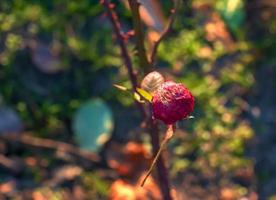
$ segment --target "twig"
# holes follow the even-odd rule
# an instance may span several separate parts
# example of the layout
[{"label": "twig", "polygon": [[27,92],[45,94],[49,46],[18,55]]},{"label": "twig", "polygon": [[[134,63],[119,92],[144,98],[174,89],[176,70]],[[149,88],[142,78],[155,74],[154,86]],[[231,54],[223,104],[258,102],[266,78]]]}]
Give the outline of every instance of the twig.
[{"label": "twig", "polygon": [[156,155],[153,160],[151,165],[148,171],[141,184],[141,187],[143,187],[147,179],[151,173],[153,169],[153,168],[162,152],[165,147],[165,146],[168,142],[172,136],[173,134],[173,126],[171,125],[169,126],[164,138]]},{"label": "twig", "polygon": [[22,169],[20,165],[21,164],[17,164],[19,163],[9,158],[2,154],[0,154],[0,166],[4,167],[5,168],[14,173],[17,173],[21,171]]},{"label": "twig", "polygon": [[174,8],[171,10],[171,14],[169,18],[168,23],[166,27],[162,32],[158,40],[156,41],[155,42],[153,47],[152,50],[150,57],[150,61],[152,66],[154,66],[155,62],[156,54],[158,50],[159,45],[161,42],[167,35],[170,31],[171,29],[175,18],[177,5],[177,0],[172,1],[174,2]]},{"label": "twig", "polygon": [[9,134],[1,135],[1,139],[8,141],[20,142],[21,143],[35,147],[51,149],[64,152],[69,153],[78,157],[81,157],[91,162],[95,163],[100,161],[100,158],[95,154],[91,152],[85,151],[81,149],[70,144],[53,140],[49,139],[40,138],[34,137],[30,135],[25,134],[21,133],[23,134]]},{"label": "twig", "polygon": [[[158,160],[157,158],[156,169],[159,181],[159,186],[161,190],[162,194],[164,200],[172,200],[172,198],[170,192],[170,185],[168,177],[168,171],[165,165],[164,159],[162,154],[161,152]],[[151,141],[152,146],[153,150],[153,155],[156,155],[160,148],[159,141],[160,141],[159,136],[159,130],[157,125],[155,121],[151,118],[150,117],[149,126],[150,130],[149,130]]]},{"label": "twig", "polygon": [[104,0],[100,2],[105,6],[107,14],[112,24],[116,37],[120,47],[122,57],[124,58],[123,60],[126,67],[128,71],[129,76],[132,84],[132,90],[135,91],[136,91],[137,81],[136,75],[134,73],[130,56],[129,56],[126,45],[127,46],[124,34],[121,31],[121,25],[119,21],[118,17],[114,11],[113,10],[114,5],[110,3],[109,0]]},{"label": "twig", "polygon": [[148,72],[152,71],[152,66],[149,62],[147,56],[144,43],[144,36],[142,24],[140,17],[139,10],[140,3],[139,3],[135,0],[128,0],[132,14],[133,23],[136,41],[136,47],[138,51],[139,62],[140,66],[144,71],[146,73],[150,73]]},{"label": "twig", "polygon": [[[133,70],[131,59],[127,50],[127,44],[125,38],[125,37],[121,31],[121,26],[118,17],[114,11],[113,10],[113,4],[111,4],[109,0],[102,0],[101,2],[104,6],[106,9],[107,14],[111,22],[118,42],[120,47],[122,57],[126,67],[128,71],[128,73],[131,83],[133,92],[136,92],[137,84],[137,78]],[[142,105],[139,102],[135,101],[143,117],[146,117],[146,112]]]}]

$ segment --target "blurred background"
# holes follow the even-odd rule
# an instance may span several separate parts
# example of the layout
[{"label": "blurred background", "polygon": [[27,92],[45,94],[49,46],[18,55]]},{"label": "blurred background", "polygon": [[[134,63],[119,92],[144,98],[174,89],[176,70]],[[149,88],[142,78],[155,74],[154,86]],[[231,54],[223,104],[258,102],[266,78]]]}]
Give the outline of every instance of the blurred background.
[{"label": "blurred background", "polygon": [[[0,0],[0,199],[32,199],[36,200],[91,199],[162,199],[154,173],[142,190],[139,185],[142,174],[148,167],[151,156],[149,137],[146,131],[140,126],[142,119],[132,96],[113,87],[114,83],[127,87],[131,86],[111,25],[103,7],[98,1],[88,0]],[[187,0],[180,2],[172,29],[158,49],[156,69],[167,78],[183,83],[191,90],[196,100],[194,119],[179,122],[177,130],[167,149],[165,156],[169,171],[174,197],[179,200],[192,199],[252,200],[263,199],[276,200],[276,54],[275,37],[276,27],[275,14],[276,2],[267,0]],[[141,16],[145,26],[146,48],[149,50],[166,26],[173,5],[171,1],[141,0]],[[132,29],[131,13],[126,1],[114,1],[115,9],[122,24],[122,31],[131,33]],[[129,33],[128,46],[139,80],[143,77],[135,55],[134,39]]]}]

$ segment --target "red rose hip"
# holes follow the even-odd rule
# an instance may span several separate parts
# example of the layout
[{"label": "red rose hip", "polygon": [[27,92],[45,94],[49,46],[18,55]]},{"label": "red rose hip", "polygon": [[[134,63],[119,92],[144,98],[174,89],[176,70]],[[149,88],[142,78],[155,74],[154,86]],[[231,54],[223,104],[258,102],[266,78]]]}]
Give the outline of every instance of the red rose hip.
[{"label": "red rose hip", "polygon": [[182,84],[180,83],[176,83],[172,81],[167,81],[160,85],[156,91],[155,92],[152,101],[153,114],[154,118],[158,119],[162,121],[167,124],[173,124],[177,121],[187,117],[193,110],[194,108],[194,103],[195,101],[193,96],[189,90]]}]

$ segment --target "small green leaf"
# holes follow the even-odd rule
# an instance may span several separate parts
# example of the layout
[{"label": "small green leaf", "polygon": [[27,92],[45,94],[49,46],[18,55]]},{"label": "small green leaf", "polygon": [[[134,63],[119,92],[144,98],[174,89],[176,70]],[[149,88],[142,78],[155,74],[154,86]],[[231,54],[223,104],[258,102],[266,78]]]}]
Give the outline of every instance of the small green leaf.
[{"label": "small green leaf", "polygon": [[141,99],[141,96],[136,92],[134,92],[134,96],[135,100],[136,100],[140,103],[145,103],[145,101]]},{"label": "small green leaf", "polygon": [[151,94],[144,90],[140,88],[136,88],[137,92],[144,98],[148,101],[151,102],[153,97],[152,96]]},{"label": "small green leaf", "polygon": [[129,89],[123,86],[117,84],[113,84],[113,86],[120,90],[124,91],[128,91]]}]

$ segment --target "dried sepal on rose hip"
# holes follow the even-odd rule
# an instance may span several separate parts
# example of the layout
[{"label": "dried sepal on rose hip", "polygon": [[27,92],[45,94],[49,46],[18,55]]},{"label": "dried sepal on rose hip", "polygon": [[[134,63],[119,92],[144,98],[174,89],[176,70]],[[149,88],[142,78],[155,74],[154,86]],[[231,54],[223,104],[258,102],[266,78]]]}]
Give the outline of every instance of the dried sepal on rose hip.
[{"label": "dried sepal on rose hip", "polygon": [[141,83],[141,88],[146,91],[153,95],[154,93],[161,84],[165,82],[164,78],[159,72],[155,71],[154,71],[152,72],[151,72],[144,77]]}]

